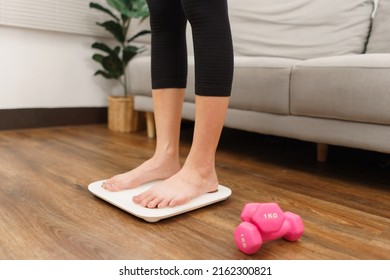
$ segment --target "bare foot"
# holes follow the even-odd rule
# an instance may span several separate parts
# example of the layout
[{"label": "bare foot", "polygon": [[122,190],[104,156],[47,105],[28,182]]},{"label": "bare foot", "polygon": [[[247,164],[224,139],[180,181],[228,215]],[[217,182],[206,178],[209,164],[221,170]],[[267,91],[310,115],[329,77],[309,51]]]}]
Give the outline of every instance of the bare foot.
[{"label": "bare foot", "polygon": [[128,172],[114,176],[103,183],[102,187],[110,191],[120,191],[125,189],[129,189],[137,187],[144,183],[149,182],[155,180],[166,179],[172,176],[177,173],[180,169],[180,165],[178,160],[168,159],[158,159],[153,157],[136,168]]},{"label": "bare foot", "polygon": [[218,179],[215,170],[208,172],[210,174],[203,175],[193,169],[188,168],[184,168],[168,179],[155,185],[148,190],[132,198],[134,202],[148,208],[157,208],[172,207],[186,203],[195,198],[203,194],[217,190],[218,186]]}]

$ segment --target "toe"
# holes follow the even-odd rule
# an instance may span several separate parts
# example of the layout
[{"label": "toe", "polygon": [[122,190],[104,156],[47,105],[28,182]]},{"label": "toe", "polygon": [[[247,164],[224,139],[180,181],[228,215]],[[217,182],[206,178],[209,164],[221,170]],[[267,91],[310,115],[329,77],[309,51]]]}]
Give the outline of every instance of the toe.
[{"label": "toe", "polygon": [[144,193],[146,192],[140,194],[132,197],[134,198],[132,199],[134,203],[140,204],[148,195],[148,193]]},{"label": "toe", "polygon": [[134,197],[133,195],[132,201],[137,204],[139,204],[142,200],[140,195],[135,195]]},{"label": "toe", "polygon": [[138,204],[144,207],[148,207],[146,206],[157,197],[150,192],[149,191],[145,192],[133,197],[133,201]]},{"label": "toe", "polygon": [[173,207],[184,204],[189,201],[187,200],[189,199],[183,198],[175,198],[171,200],[168,204],[169,207]]},{"label": "toe", "polygon": [[102,183],[102,188],[107,189],[105,190],[110,190],[112,185],[112,182],[109,180],[107,180]]},{"label": "toe", "polygon": [[159,208],[165,208],[169,205],[170,199],[165,199],[161,201],[157,206]]},{"label": "toe", "polygon": [[146,199],[142,200],[139,204],[143,207],[147,207],[147,206],[150,201],[149,199]]},{"label": "toe", "polygon": [[149,208],[156,208],[158,204],[162,201],[161,200],[160,198],[155,198],[149,202],[146,207]]},{"label": "toe", "polygon": [[109,191],[117,191],[119,190],[118,186],[114,183],[106,183],[105,186],[106,186],[105,189]]}]

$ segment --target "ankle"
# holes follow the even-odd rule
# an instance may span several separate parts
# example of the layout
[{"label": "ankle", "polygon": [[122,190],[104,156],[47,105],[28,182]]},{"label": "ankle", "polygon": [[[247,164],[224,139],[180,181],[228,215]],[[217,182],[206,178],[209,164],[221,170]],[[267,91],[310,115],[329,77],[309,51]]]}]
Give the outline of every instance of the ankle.
[{"label": "ankle", "polygon": [[199,174],[202,178],[205,178],[216,177],[215,162],[213,161],[195,161],[188,158],[185,163],[183,167],[183,169],[194,171]]},{"label": "ankle", "polygon": [[169,158],[179,158],[179,146],[177,145],[157,145],[154,155],[158,157]]},{"label": "ankle", "polygon": [[180,167],[179,153],[171,153],[169,152],[165,153],[160,151],[156,151],[152,158],[150,160],[154,162],[157,166],[162,166],[162,165],[167,167],[171,166],[176,166]]}]

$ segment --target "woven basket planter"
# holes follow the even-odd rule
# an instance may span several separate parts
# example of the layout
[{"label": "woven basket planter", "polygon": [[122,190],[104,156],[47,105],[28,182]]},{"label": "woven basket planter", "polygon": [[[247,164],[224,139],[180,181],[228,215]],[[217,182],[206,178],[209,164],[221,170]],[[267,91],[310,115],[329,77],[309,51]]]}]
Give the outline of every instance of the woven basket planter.
[{"label": "woven basket planter", "polygon": [[109,96],[108,101],[109,101],[108,112],[108,128],[113,131],[120,132],[134,132],[138,130],[138,113],[134,109],[134,98],[131,96],[125,97]]}]

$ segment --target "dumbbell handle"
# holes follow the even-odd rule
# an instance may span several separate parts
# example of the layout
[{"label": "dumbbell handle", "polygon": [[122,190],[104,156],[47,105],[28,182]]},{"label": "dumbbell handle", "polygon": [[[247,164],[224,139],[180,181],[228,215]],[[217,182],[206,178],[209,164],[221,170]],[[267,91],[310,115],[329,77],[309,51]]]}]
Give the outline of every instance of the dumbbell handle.
[{"label": "dumbbell handle", "polygon": [[291,216],[294,215],[296,216],[296,214],[289,212],[285,212],[285,219],[279,231],[267,233],[261,233],[261,234],[263,241],[275,240],[276,239],[280,238],[284,238],[290,241],[296,241],[303,233],[303,223],[302,226],[302,233],[297,233],[291,234],[292,227],[292,223]]}]

